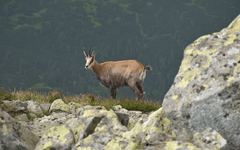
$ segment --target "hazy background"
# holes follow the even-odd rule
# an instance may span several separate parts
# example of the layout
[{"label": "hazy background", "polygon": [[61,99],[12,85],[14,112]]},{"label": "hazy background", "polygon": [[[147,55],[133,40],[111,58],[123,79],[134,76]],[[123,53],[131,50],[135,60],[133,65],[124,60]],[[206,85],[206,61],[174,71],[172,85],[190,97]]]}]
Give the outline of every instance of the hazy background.
[{"label": "hazy background", "polygon": [[[143,85],[148,99],[161,100],[170,87],[179,68],[185,47],[201,36],[207,34],[220,31],[223,28],[228,26],[231,22],[240,12],[240,0],[234,0],[138,0],[136,1],[130,0],[21,0],[0,0],[0,86],[9,89],[23,90],[28,89],[40,91],[58,90],[70,94],[81,94],[91,93],[105,97],[109,97],[109,90],[101,86],[92,71],[84,68],[85,62],[82,50],[83,45],[87,50],[91,45],[96,53],[96,60],[100,63],[106,61],[114,60],[135,59],[141,62],[144,66],[149,65],[153,66],[153,71],[148,71],[145,81]],[[118,97],[126,97],[130,98],[136,96],[129,87],[125,88],[120,88]]]}]

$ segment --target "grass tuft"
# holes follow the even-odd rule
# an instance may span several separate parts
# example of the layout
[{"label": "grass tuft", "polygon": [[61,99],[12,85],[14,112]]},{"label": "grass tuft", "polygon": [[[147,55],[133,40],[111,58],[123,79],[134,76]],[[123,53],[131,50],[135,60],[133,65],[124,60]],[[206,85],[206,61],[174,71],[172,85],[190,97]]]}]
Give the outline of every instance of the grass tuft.
[{"label": "grass tuft", "polygon": [[2,102],[4,100],[9,100],[10,101],[16,99],[16,96],[12,93],[11,89],[10,91],[6,91],[6,89],[4,88],[0,88],[0,102]]},{"label": "grass tuft", "polygon": [[48,95],[47,101],[51,103],[55,100],[58,99],[60,99],[62,97],[62,93],[61,93],[57,91],[52,91],[54,92],[50,92]]}]

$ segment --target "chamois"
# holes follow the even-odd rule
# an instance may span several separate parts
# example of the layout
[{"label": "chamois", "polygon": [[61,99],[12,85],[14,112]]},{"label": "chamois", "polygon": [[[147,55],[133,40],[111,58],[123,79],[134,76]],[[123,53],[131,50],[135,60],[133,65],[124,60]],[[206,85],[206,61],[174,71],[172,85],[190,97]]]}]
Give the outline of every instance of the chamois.
[{"label": "chamois", "polygon": [[96,51],[92,50],[92,55],[90,54],[91,46],[89,49],[89,53],[88,55],[83,46],[83,52],[86,58],[85,57],[86,62],[85,67],[87,69],[91,69],[94,73],[97,78],[103,86],[110,89],[110,96],[111,100],[116,98],[117,91],[119,87],[128,86],[135,92],[136,96],[135,100],[137,101],[141,98],[145,101],[145,93],[142,86],[144,80],[146,76],[146,70],[152,70],[152,67],[148,65],[148,66],[144,67],[141,63],[135,60],[110,61],[102,63],[98,63],[95,59],[95,52]]}]

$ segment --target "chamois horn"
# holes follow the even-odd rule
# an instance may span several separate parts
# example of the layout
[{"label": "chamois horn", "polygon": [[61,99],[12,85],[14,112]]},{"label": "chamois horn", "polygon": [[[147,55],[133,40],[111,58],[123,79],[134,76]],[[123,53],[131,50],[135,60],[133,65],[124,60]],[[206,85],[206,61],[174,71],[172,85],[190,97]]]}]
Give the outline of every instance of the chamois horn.
[{"label": "chamois horn", "polygon": [[89,56],[91,56],[90,51],[92,47],[92,45],[89,49]]}]

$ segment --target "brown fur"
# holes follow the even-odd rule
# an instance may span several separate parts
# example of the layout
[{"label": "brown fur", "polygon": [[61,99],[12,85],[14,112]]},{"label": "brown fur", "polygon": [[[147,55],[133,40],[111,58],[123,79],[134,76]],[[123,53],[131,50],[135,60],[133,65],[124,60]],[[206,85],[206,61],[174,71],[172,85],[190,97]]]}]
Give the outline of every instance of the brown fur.
[{"label": "brown fur", "polygon": [[[143,89],[142,84],[146,75],[146,70],[152,70],[151,66],[147,66],[145,67],[139,62],[135,60],[112,61],[110,61],[102,63],[98,63],[95,59],[95,53],[93,50],[93,55],[90,55],[90,47],[89,51],[89,55],[87,54],[85,50],[84,49],[84,53],[86,57],[86,61],[88,60],[89,60],[89,65],[87,61],[86,63],[86,67],[87,69],[90,67],[100,82],[104,87],[109,88],[111,93],[110,97],[115,99],[116,97],[117,92],[118,88],[124,86],[128,86],[135,92],[136,96],[135,100],[139,100],[140,98],[145,99],[145,93]],[[92,63],[90,62],[93,61]]]}]

